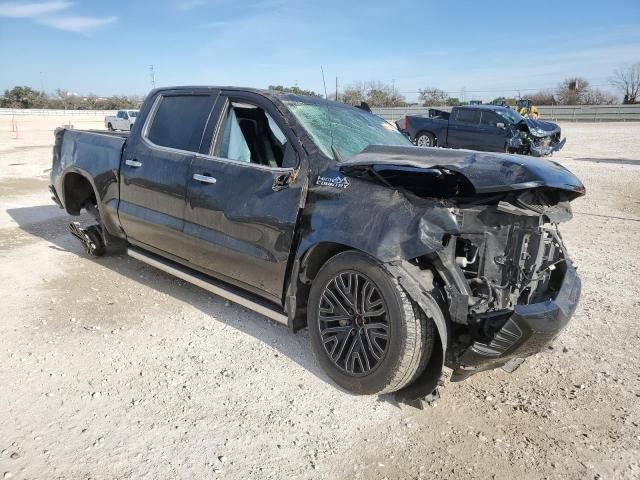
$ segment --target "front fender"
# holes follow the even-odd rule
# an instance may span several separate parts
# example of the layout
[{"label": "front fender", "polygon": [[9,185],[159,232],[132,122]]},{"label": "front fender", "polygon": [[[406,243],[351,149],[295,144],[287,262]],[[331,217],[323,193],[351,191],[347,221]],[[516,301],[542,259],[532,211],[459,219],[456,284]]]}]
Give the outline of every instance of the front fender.
[{"label": "front fender", "polygon": [[335,243],[364,252],[384,263],[394,260],[407,260],[431,253],[441,248],[447,234],[456,232],[458,228],[455,216],[444,202],[436,199],[423,199],[373,182],[345,176],[337,170],[323,173],[322,177],[324,184],[326,179],[335,180],[332,185],[315,185],[309,189],[307,204],[300,223],[300,240],[295,258],[299,259],[314,245],[322,243]]}]

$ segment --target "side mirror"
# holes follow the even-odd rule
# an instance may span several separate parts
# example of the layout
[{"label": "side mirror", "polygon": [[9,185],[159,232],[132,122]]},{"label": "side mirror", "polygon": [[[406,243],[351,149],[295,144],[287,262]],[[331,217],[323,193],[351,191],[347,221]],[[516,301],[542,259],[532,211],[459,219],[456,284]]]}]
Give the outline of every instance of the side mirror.
[{"label": "side mirror", "polygon": [[505,124],[501,122],[498,122],[496,125],[496,127],[500,129],[504,129],[505,128]]}]

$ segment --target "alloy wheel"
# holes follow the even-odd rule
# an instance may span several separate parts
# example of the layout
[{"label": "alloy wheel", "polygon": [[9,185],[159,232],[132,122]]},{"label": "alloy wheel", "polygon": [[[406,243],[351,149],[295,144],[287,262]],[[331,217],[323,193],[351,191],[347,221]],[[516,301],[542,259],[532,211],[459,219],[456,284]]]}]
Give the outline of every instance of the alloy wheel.
[{"label": "alloy wheel", "polygon": [[421,135],[417,140],[417,146],[424,147],[430,147],[431,145],[431,139],[429,136],[425,135]]},{"label": "alloy wheel", "polygon": [[389,327],[387,306],[376,285],[369,279],[360,273],[349,271],[340,273],[330,280],[323,290],[318,308],[318,325],[320,336],[324,350],[334,365],[347,374],[354,376],[363,376],[368,374],[378,366],[386,354],[389,346]]}]

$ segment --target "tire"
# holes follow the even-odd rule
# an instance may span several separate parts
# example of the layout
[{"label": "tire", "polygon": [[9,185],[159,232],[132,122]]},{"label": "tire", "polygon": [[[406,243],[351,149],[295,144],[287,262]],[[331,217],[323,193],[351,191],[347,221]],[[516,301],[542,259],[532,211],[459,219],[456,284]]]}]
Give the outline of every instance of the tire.
[{"label": "tire", "polygon": [[100,257],[107,253],[107,249],[105,244],[103,240],[102,229],[99,225],[92,225],[85,230],[87,237],[90,241],[89,246],[87,253],[95,257]]},{"label": "tire", "polygon": [[91,230],[94,236],[98,236],[101,241],[95,241],[96,245],[101,245],[102,247],[95,253],[89,250],[88,253],[94,256],[102,256],[106,254],[115,254],[120,253],[127,247],[127,242],[124,240],[114,236],[108,232],[101,219],[100,211],[98,205],[93,204],[88,202],[81,207],[86,210],[94,219],[98,223],[86,229],[87,231]]},{"label": "tire", "polygon": [[416,146],[425,147],[432,147],[436,146],[436,141],[435,137],[431,134],[427,132],[421,132],[416,138]]},{"label": "tire", "polygon": [[115,130],[110,122],[109,122],[107,127],[108,129],[108,131],[115,131]]},{"label": "tire", "polygon": [[327,375],[341,387],[354,394],[369,395],[394,392],[412,383],[423,371],[431,355],[435,336],[435,325],[409,298],[397,281],[372,257],[356,251],[347,251],[334,256],[321,269],[312,283],[307,310],[307,315],[311,345],[317,360]]}]

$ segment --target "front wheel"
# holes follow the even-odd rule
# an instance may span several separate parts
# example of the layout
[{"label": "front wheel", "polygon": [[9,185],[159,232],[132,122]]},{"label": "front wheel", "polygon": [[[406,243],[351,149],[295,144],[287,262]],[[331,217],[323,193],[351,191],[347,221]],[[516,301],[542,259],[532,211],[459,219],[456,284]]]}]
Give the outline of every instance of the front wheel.
[{"label": "front wheel", "polygon": [[397,281],[373,258],[360,252],[348,251],[335,256],[326,263],[313,281],[308,304],[308,323],[312,348],[318,361],[327,374],[341,387],[355,394],[380,394],[396,391],[409,384],[422,373],[431,355],[435,336],[434,324],[408,297]]},{"label": "front wheel", "polygon": [[108,122],[108,127],[107,125],[108,131],[115,131],[115,130],[110,122],[109,124]]},{"label": "front wheel", "polygon": [[434,136],[432,134],[424,132],[425,133],[420,133],[416,138],[416,145],[422,147],[432,147],[436,145],[436,141]]}]

